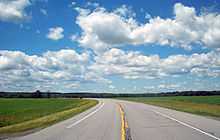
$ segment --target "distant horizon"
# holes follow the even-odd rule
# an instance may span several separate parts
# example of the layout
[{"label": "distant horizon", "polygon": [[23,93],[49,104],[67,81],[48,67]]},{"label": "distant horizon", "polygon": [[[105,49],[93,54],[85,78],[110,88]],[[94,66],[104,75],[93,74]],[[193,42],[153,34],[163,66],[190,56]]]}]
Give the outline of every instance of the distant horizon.
[{"label": "distant horizon", "polygon": [[[200,91],[193,90],[190,90],[186,91],[178,91],[158,92],[157,93],[155,92],[156,93],[150,92],[135,93],[131,92],[124,93],[118,92],[119,93],[109,92],[79,92],[81,91],[77,92],[65,92],[49,91],[39,91],[42,93],[59,93],[64,94],[73,93],[74,95],[74,93],[78,94],[76,93],[82,94],[80,93],[95,94],[157,94],[166,93],[170,93],[185,92],[220,92],[220,90]],[[35,93],[40,90],[35,90],[37,91],[0,91],[0,93]]]}]

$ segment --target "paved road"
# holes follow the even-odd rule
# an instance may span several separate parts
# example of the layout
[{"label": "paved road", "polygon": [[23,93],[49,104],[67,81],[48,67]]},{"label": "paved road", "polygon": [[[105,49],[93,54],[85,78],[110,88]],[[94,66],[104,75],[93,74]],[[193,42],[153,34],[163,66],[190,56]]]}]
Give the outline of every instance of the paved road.
[{"label": "paved road", "polygon": [[220,121],[218,121],[199,116],[186,113],[163,108],[149,105],[142,104],[142,103],[123,102],[121,103],[124,108],[129,126],[131,130],[131,135],[133,140],[214,140],[220,138]]},{"label": "paved road", "polygon": [[119,108],[119,103],[123,109],[126,122],[130,131],[130,135],[133,140],[214,140],[220,138],[220,121],[215,120],[204,117],[199,116],[167,109],[144,104],[140,103],[135,103],[131,102],[108,99],[101,99],[99,104],[91,109],[76,116],[72,118],[56,124],[52,126],[37,132],[25,136],[14,138],[20,140],[120,140],[124,137],[121,136],[123,131],[122,124],[122,114]]}]

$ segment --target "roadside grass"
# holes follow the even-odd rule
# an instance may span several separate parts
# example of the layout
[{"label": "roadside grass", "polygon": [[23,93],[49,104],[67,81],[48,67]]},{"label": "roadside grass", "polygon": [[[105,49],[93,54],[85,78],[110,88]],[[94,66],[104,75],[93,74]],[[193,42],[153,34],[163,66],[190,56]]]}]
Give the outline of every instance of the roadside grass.
[{"label": "roadside grass", "polygon": [[187,112],[200,115],[215,117],[220,118],[220,96],[174,96],[170,97],[142,97],[132,98],[134,97],[128,98],[119,98],[121,99],[138,102],[142,102],[142,103],[154,105],[172,109],[180,111]]},{"label": "roadside grass", "polygon": [[96,105],[99,102],[95,100],[79,99],[0,99],[0,123],[1,125],[0,130],[0,134],[8,134],[22,132],[36,128],[44,128],[50,125],[65,119],[69,118],[86,110],[91,107]]}]

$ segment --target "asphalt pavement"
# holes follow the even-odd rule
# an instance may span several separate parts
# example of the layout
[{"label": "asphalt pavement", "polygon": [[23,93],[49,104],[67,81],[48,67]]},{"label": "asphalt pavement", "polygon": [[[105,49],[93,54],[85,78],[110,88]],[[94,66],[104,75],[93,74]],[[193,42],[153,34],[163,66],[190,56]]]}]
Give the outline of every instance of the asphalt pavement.
[{"label": "asphalt pavement", "polygon": [[110,99],[99,99],[99,104],[96,106],[86,111],[67,120],[60,122],[49,127],[33,133],[23,136],[11,138],[9,139],[24,140],[123,140],[127,137],[122,134],[129,135],[129,139],[136,140],[216,140],[214,139],[220,140],[220,121],[210,118],[191,114],[172,110],[160,107],[138,103],[133,102]]}]

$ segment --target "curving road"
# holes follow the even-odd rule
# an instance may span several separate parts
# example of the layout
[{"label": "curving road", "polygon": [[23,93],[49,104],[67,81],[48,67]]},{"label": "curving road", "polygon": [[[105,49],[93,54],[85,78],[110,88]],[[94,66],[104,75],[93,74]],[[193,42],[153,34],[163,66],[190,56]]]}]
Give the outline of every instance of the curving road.
[{"label": "curving road", "polygon": [[[159,107],[144,104],[118,100],[108,99],[99,99],[100,103],[96,106],[74,117],[56,124],[47,128],[41,130],[37,132],[24,136],[14,138],[12,139],[25,140],[123,140],[127,138],[134,140],[216,140],[214,139],[220,140],[220,121],[214,120],[209,118],[176,111]],[[127,137],[128,134],[131,137]],[[122,135],[125,133],[125,136]]]}]

